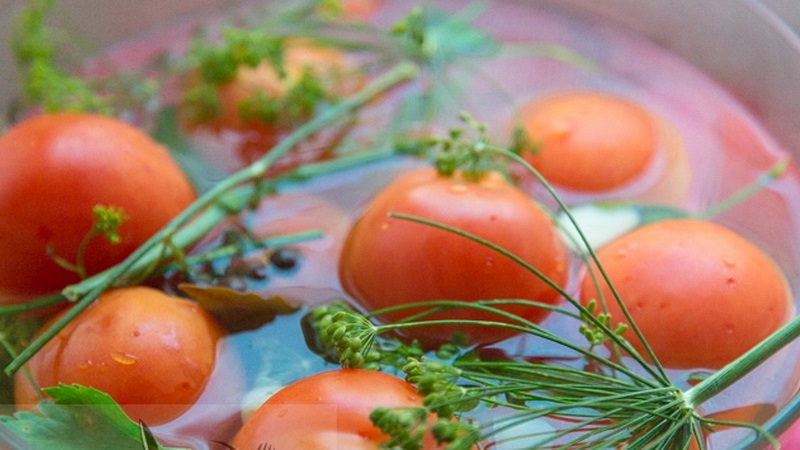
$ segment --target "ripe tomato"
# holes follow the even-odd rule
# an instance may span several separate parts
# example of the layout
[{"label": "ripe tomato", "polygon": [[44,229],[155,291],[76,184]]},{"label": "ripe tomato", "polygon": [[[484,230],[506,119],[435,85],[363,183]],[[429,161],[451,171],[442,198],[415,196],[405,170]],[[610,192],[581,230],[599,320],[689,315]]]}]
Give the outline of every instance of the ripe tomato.
[{"label": "ripe tomato", "polygon": [[[128,415],[135,420],[142,420],[149,425],[156,425],[170,421],[189,409],[204,391],[215,364],[218,340],[223,335],[220,326],[204,311],[192,302],[167,295],[155,289],[143,287],[132,287],[108,291],[76,318],[27,363],[26,367],[37,384],[41,387],[75,383],[92,387],[107,393],[119,403]],[[38,396],[21,370],[15,379],[15,401],[19,408],[30,409],[38,402]]]},{"label": "ripe tomato", "polygon": [[[781,271],[765,253],[741,236],[717,224],[693,219],[676,219],[656,222],[633,231],[602,248],[598,253],[599,259],[633,318],[663,365],[673,368],[719,368],[741,355],[785,323],[793,311],[789,289]],[[614,323],[625,322],[621,311],[606,285],[601,289]],[[582,280],[582,303],[598,297],[598,292],[589,276]],[[627,337],[640,353],[643,347],[629,331]]]},{"label": "ripe tomato", "polygon": [[532,152],[526,152],[525,158],[550,181],[559,186],[579,191],[603,191],[619,187],[635,179],[642,174],[654,158],[658,145],[658,131],[652,115],[640,106],[621,97],[599,92],[569,92],[534,100],[523,106],[520,112],[520,120],[529,141],[535,147]]},{"label": "ripe tomato", "polygon": [[80,243],[93,227],[93,207],[99,205],[121,207],[128,218],[120,227],[121,242],[114,246],[101,236],[92,240],[85,251],[85,265],[90,275],[120,261],[146,240],[195,199],[195,193],[187,179],[164,148],[136,129],[115,119],[104,116],[70,113],[36,116],[17,125],[0,138],[0,203],[0,303],[20,301],[51,293],[79,280],[77,275],[58,266],[48,254],[50,248],[59,257],[75,262]]},{"label": "ripe tomato", "polygon": [[[369,419],[370,413],[378,407],[422,407],[422,397],[412,385],[397,377],[381,372],[359,369],[341,369],[316,374],[295,382],[285,387],[272,396],[249,418],[232,443],[233,448],[242,450],[259,448],[323,450],[328,449],[377,449],[387,438]],[[423,449],[445,448],[437,446],[433,437],[427,433]]]},{"label": "ripe tomato", "polygon": [[[394,182],[375,198],[347,236],[340,261],[339,274],[344,290],[369,311],[404,303],[433,300],[460,300],[525,299],[554,303],[560,298],[557,291],[513,261],[482,245],[452,233],[429,226],[389,217],[393,211],[424,217],[475,234],[512,252],[561,286],[566,284],[568,264],[566,251],[555,230],[551,218],[526,195],[506,182],[500,174],[490,173],[477,182],[468,181],[458,175],[451,177],[441,176],[432,167],[413,171]],[[493,327],[464,326],[457,328],[476,343],[496,342],[515,333]],[[410,328],[407,334],[434,345],[450,338],[456,329],[451,327]],[[440,319],[457,319],[502,320],[496,315],[462,308],[435,315]],[[547,315],[547,310],[525,306],[509,306],[503,308],[533,321],[539,321]],[[411,314],[408,310],[386,315],[383,319],[394,321]]]},{"label": "ripe tomato", "polygon": [[[201,140],[201,147],[211,149],[209,157],[213,159],[217,152],[233,151],[235,159],[241,162],[231,169],[236,169],[253,162],[274,146],[283,138],[308,119],[310,112],[288,112],[289,107],[278,110],[274,119],[266,120],[262,118],[243,116],[243,105],[257,96],[272,100],[285,96],[302,81],[304,74],[307,70],[320,81],[327,93],[342,95],[352,91],[359,82],[353,75],[353,69],[342,51],[313,45],[299,41],[289,41],[285,48],[284,60],[285,76],[281,78],[270,62],[263,62],[255,68],[240,67],[233,79],[220,85],[217,90],[220,107],[220,114],[208,120],[197,120],[195,110],[185,105],[179,110],[182,126]],[[317,159],[343,136],[346,127],[330,127],[319,132],[300,145],[290,156],[298,163]],[[188,90],[196,86],[197,80],[190,76],[184,87]]]}]

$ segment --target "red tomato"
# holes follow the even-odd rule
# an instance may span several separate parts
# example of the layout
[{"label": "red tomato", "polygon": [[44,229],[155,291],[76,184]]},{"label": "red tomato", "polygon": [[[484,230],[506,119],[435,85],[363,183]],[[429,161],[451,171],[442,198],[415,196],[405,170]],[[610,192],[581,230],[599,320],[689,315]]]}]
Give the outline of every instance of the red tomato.
[{"label": "red tomato", "polygon": [[[128,415],[135,420],[142,420],[149,425],[157,425],[174,419],[190,408],[204,390],[214,367],[218,341],[222,334],[221,328],[209,315],[193,302],[169,296],[155,289],[143,287],[133,287],[108,291],[76,318],[26,364],[35,382],[41,387],[75,383],[92,387],[107,393],[119,403]],[[39,399],[22,371],[18,371],[15,382],[15,401],[19,408],[32,409]]]},{"label": "red tomato", "polygon": [[[676,219],[654,223],[635,230],[598,251],[598,257],[635,321],[663,365],[673,368],[719,368],[744,353],[785,323],[793,311],[789,288],[782,273],[772,260],[756,246],[737,234],[717,224],[693,219]],[[602,293],[606,300],[613,323],[624,322],[623,315],[607,286],[603,286]],[[582,300],[584,304],[599,295],[588,275],[582,282]],[[642,344],[629,331],[625,334],[637,350],[642,351]]]},{"label": "red tomato", "polygon": [[[193,110],[184,108],[180,109],[183,126],[191,132],[208,130],[221,139],[219,151],[232,150],[241,162],[236,168],[254,161],[275,145],[298,125],[306,121],[308,117],[290,117],[282,110],[274,123],[254,118],[243,118],[240,113],[242,105],[257,94],[272,99],[286,95],[301,79],[305,70],[310,69],[315,76],[321,79],[325,88],[340,95],[353,91],[358,81],[353,82],[352,69],[344,53],[336,49],[320,47],[297,41],[292,41],[287,44],[284,57],[285,77],[280,77],[271,64],[265,61],[255,68],[241,67],[234,78],[218,87],[217,93],[221,106],[220,116],[208,121],[196,121],[189,116]],[[345,127],[330,127],[319,132],[292,152],[290,157],[298,163],[312,161],[320,157],[344,135]],[[192,88],[197,82],[189,78],[186,88]]]},{"label": "red tomato", "polygon": [[[388,438],[369,419],[370,413],[378,407],[422,407],[422,397],[412,385],[397,377],[381,372],[359,369],[342,369],[315,374],[286,386],[271,397],[250,417],[232,443],[232,447],[240,450],[261,448],[323,450],[330,449],[378,449],[380,444]],[[437,446],[433,437],[427,433],[423,449],[445,448]]]},{"label": "red tomato", "polygon": [[0,138],[0,225],[0,303],[19,301],[56,291],[80,279],[77,275],[58,266],[47,253],[49,247],[60,257],[75,262],[80,243],[93,227],[93,208],[98,204],[122,208],[129,219],[120,227],[121,243],[113,245],[101,236],[93,239],[86,250],[85,265],[91,275],[120,261],[151,236],[195,199],[195,194],[187,179],[164,148],[136,129],[113,118],[95,115],[65,113],[38,116],[17,125]]},{"label": "red tomato", "polygon": [[520,120],[531,144],[535,146],[533,152],[526,153],[526,159],[550,181],[557,185],[580,191],[603,191],[619,187],[635,179],[642,174],[653,159],[658,147],[658,130],[651,114],[635,103],[614,95],[597,92],[570,92],[534,100],[523,106],[520,112]]},{"label": "red tomato", "polygon": [[[413,171],[397,180],[377,196],[352,229],[345,242],[339,270],[341,284],[355,300],[370,311],[404,303],[432,300],[457,300],[526,299],[554,303],[560,298],[557,291],[513,261],[482,245],[452,233],[425,225],[388,217],[390,212],[401,212],[440,222],[473,233],[514,253],[561,286],[566,285],[568,264],[566,251],[555,230],[551,218],[525,194],[509,184],[498,173],[490,174],[475,183],[458,176],[442,177],[432,168]],[[515,333],[494,327],[470,326],[457,328],[477,343],[495,342]],[[450,338],[456,329],[450,327],[408,329],[408,334],[434,345]],[[502,320],[497,315],[461,308],[435,315],[440,319],[463,319]],[[503,308],[533,321],[539,321],[547,315],[547,310],[524,306],[509,306]],[[382,317],[393,322],[409,314],[408,310]]]}]

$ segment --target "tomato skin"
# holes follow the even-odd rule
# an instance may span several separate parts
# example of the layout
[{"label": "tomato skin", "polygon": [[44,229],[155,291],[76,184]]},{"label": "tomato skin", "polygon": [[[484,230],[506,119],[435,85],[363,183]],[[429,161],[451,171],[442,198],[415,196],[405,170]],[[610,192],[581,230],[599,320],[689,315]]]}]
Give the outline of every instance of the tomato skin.
[{"label": "tomato skin", "polygon": [[[756,246],[727,228],[710,222],[691,219],[677,219],[656,222],[633,231],[599,250],[598,257],[631,314],[664,367],[681,369],[696,368],[719,368],[735,359],[765,338],[787,321],[793,311],[789,289],[784,276],[772,260]],[[624,322],[622,312],[611,296],[610,290],[604,285],[601,292],[606,299],[613,323]],[[599,296],[589,276],[582,280],[582,300],[583,304]],[[640,353],[644,348],[629,330],[626,335]]]},{"label": "tomato skin", "polygon": [[[142,420],[149,425],[158,425],[174,419],[190,408],[203,391],[214,368],[218,341],[223,334],[222,329],[209,315],[193,302],[170,296],[155,289],[144,287],[132,287],[107,291],[76,318],[26,364],[34,380],[42,387],[76,383],[92,387],[107,393],[119,403],[128,415],[135,420]],[[32,409],[38,401],[36,394],[21,370],[16,374],[15,399],[18,408]]]},{"label": "tomato skin", "polygon": [[80,280],[77,275],[58,266],[47,254],[48,246],[60,257],[74,262],[81,241],[93,227],[93,207],[99,205],[121,207],[129,219],[120,227],[121,243],[112,246],[104,237],[95,237],[87,247],[85,262],[89,275],[121,261],[195,199],[195,192],[185,176],[163,147],[135,128],[110,117],[73,113],[61,113],[34,117],[15,126],[0,138],[0,167],[14,169],[0,171],[0,303],[16,302],[51,293]]},{"label": "tomato skin", "polygon": [[640,106],[622,97],[606,93],[589,91],[578,91],[558,94],[534,100],[523,106],[520,112],[520,120],[530,142],[535,146],[534,152],[526,152],[525,158],[551,182],[559,186],[579,191],[605,191],[619,187],[641,176],[654,158],[658,145],[658,130],[651,114]]},{"label": "tomato skin", "polygon": [[[412,385],[395,376],[381,372],[361,369],[340,369],[315,374],[288,385],[269,398],[248,420],[233,441],[232,447],[238,449],[255,449],[265,445],[275,448],[321,450],[345,448],[350,449],[378,449],[381,442],[388,438],[369,419],[370,412],[379,407],[422,407],[422,397]],[[423,449],[445,448],[437,446],[433,437],[427,433]]]},{"label": "tomato skin", "polygon": [[[432,167],[413,171],[394,182],[377,196],[351,230],[345,242],[338,275],[344,288],[361,306],[370,311],[404,303],[432,300],[457,300],[526,299],[554,303],[560,298],[557,291],[510,259],[480,244],[440,229],[387,216],[392,212],[400,212],[436,221],[477,235],[510,251],[538,269],[560,286],[566,285],[568,265],[566,250],[555,231],[550,217],[526,195],[506,182],[500,174],[489,174],[478,182],[469,182],[458,176],[450,177],[440,176]],[[462,326],[457,329],[465,333],[476,343],[496,342],[516,333],[494,327]],[[455,329],[447,327],[407,329],[408,335],[430,345],[435,345],[451,338]],[[467,309],[455,309],[432,317],[443,319],[477,319],[500,320],[499,316]],[[504,309],[538,322],[548,314],[546,309],[508,305]],[[382,316],[383,320],[396,321],[412,313],[408,310]]]}]

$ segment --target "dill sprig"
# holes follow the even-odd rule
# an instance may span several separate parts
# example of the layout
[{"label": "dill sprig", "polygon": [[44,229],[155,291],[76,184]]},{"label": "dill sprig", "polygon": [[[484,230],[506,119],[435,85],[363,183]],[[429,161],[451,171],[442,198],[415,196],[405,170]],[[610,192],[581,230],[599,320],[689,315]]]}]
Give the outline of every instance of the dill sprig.
[{"label": "dill sprig", "polygon": [[9,42],[19,76],[21,96],[18,112],[24,113],[30,110],[52,113],[59,112],[85,112],[128,117],[146,112],[157,106],[159,89],[157,81],[147,72],[161,68],[154,62],[145,65],[141,71],[128,73],[122,71],[105,76],[91,76],[81,75],[81,61],[74,61],[88,55],[80,50],[78,57],[70,58],[64,55],[72,55],[66,44],[80,38],[54,25],[57,9],[57,0],[29,0],[20,10],[15,19]]},{"label": "dill sprig", "polygon": [[[499,299],[470,302],[447,300],[402,304],[363,315],[353,310],[340,310],[321,325],[320,330],[334,350],[346,346],[347,354],[369,354],[373,345],[379,347],[385,336],[402,329],[436,325],[478,325],[511,329],[554,343],[575,356],[564,360],[541,362],[518,359],[487,360],[468,348],[445,358],[427,355],[409,358],[402,371],[424,396],[425,412],[439,417],[434,422],[421,412],[376,410],[374,421],[388,433],[406,442],[418,435],[422,425],[432,430],[450,430],[436,435],[452,449],[467,449],[524,423],[541,419],[556,422],[558,427],[526,436],[526,446],[534,448],[631,448],[680,449],[691,445],[706,448],[706,436],[720,427],[744,427],[774,443],[774,436],[757,424],[720,421],[703,415],[699,408],[800,335],[800,318],[790,322],[748,353],[684,391],[670,380],[650,348],[645,345],[645,355],[638,354],[627,339],[645,340],[614,290],[612,301],[619,302],[631,330],[614,325],[617,318],[601,313],[596,302],[585,306],[551,282],[571,306],[562,308],[516,299]],[[501,308],[508,304],[526,304],[531,307],[549,307],[553,312],[573,318],[589,341],[587,348]],[[486,246],[515,261],[538,276],[543,275],[508,251],[467,232],[422,218],[401,214],[392,214],[397,218],[440,228]],[[524,167],[543,181],[559,204],[558,196],[531,166],[515,153],[484,141],[470,149],[500,155]],[[444,320],[431,317],[452,308],[471,308],[494,314],[497,320]],[[403,320],[392,323],[372,323],[371,319],[386,313],[406,309],[414,312]],[[611,284],[585,238],[579,233],[598,272],[598,280]],[[504,407],[509,413],[481,423],[481,411]],[[627,358],[620,358],[614,351],[607,357],[596,350],[599,345],[610,341]],[[463,133],[455,133],[454,146],[463,146]],[[360,361],[348,358],[347,364],[356,364]],[[477,130],[480,140],[483,132],[480,126]]]},{"label": "dill sprig", "polygon": [[11,38],[11,47],[21,73],[22,90],[30,103],[39,104],[46,112],[67,111],[87,111],[109,113],[110,107],[107,101],[96,94],[95,90],[87,80],[72,75],[60,68],[57,60],[58,50],[56,32],[46,23],[55,6],[55,0],[34,0],[21,10],[16,19]]},{"label": "dill sprig", "polygon": [[51,247],[47,247],[48,256],[56,263],[63,268],[76,273],[83,279],[87,277],[87,273],[85,265],[85,258],[88,246],[96,237],[104,237],[110,244],[119,244],[122,240],[119,230],[121,226],[128,218],[123,209],[115,206],[95,205],[92,210],[93,219],[93,223],[92,227],[80,241],[74,263],[62,255],[57,255]]}]

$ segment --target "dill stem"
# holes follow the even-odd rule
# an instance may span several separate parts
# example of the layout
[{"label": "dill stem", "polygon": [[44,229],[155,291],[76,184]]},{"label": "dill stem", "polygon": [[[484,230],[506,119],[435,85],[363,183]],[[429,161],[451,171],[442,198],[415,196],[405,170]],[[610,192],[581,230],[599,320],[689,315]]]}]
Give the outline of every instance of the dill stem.
[{"label": "dill stem", "polygon": [[723,391],[764,362],[785,346],[800,336],[800,317],[796,317],[777,331],[743,355],[691,388],[684,392],[684,400],[688,406],[694,409]]},{"label": "dill stem", "polygon": [[66,301],[66,299],[62,294],[58,293],[52,295],[44,296],[30,302],[6,305],[0,306],[0,316],[20,313],[37,310],[37,309],[44,308],[62,303]]},{"label": "dill stem", "polygon": [[[258,185],[247,184],[231,190],[221,197],[193,220],[191,227],[186,227],[176,231],[170,238],[172,247],[185,248],[204,236],[222,221],[236,211],[244,208],[258,193],[278,188],[281,184],[301,182],[317,177],[357,166],[382,160],[397,154],[393,151],[385,151],[379,152],[365,151],[323,162],[306,164],[272,179],[260,181]],[[68,288],[69,298],[73,299],[82,297],[99,285],[109,274],[111,268],[90,277]],[[160,242],[134,264],[128,272],[137,274],[145,270],[165,252],[165,242]],[[0,315],[4,314],[7,307],[0,307]],[[63,301],[67,299],[61,294],[56,294]],[[279,243],[272,242],[266,246],[277,245]],[[27,309],[35,309],[40,306],[35,306]],[[45,303],[46,306],[53,303]]]},{"label": "dill stem", "polygon": [[[354,95],[343,100],[299,127],[295,131],[280,142],[262,157],[249,166],[227,177],[202,195],[178,215],[157,233],[119,264],[108,270],[80,300],[17,356],[4,370],[8,375],[14,373],[45,345],[72,320],[90,305],[100,294],[122,278],[146,256],[158,257],[161,252],[152,253],[194,217],[217,202],[226,193],[239,186],[262,178],[272,165],[294,147],[321,129],[355,111],[377,95],[400,83],[416,76],[418,71],[417,65],[404,61],[376,79]],[[76,298],[68,286],[63,293],[69,298]]]},{"label": "dill stem", "polygon": [[694,215],[695,218],[709,220],[716,216],[725,212],[748,199],[758,193],[775,180],[781,177],[787,170],[790,162],[789,158],[778,160],[768,171],[735,192],[730,196],[705,210]]}]

